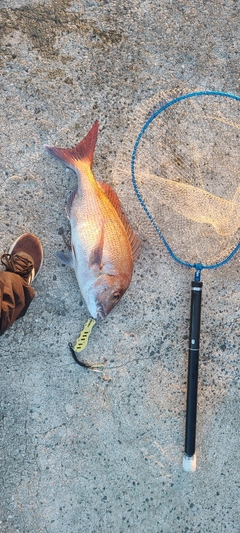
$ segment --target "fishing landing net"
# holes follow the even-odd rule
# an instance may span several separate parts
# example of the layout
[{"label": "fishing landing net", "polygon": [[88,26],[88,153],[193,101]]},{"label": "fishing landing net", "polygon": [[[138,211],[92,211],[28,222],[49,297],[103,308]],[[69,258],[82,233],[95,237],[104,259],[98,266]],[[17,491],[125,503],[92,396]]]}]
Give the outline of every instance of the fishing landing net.
[{"label": "fishing landing net", "polygon": [[[134,218],[141,233],[151,240],[161,239],[173,259],[183,266],[194,269],[194,279],[192,283],[189,344],[188,379],[185,441],[185,450],[183,462],[184,469],[191,471],[196,469],[195,441],[196,427],[198,366],[199,350],[202,283],[200,274],[206,269],[215,269],[225,264],[233,258],[240,246],[240,97],[226,93],[210,91],[201,91],[185,94],[174,91],[170,93],[160,93],[138,112],[131,127],[131,134],[127,134],[117,158],[114,170],[115,187],[123,204],[128,205],[130,182],[143,209],[138,209],[138,219]],[[125,171],[129,163],[129,174]],[[129,212],[129,217],[133,219],[133,213]]]}]

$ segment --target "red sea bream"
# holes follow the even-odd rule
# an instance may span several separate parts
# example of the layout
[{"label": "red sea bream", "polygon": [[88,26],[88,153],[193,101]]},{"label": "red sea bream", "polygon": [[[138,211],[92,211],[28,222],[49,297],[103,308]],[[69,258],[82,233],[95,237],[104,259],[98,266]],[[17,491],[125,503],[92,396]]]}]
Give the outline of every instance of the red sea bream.
[{"label": "red sea bream", "polygon": [[92,318],[105,318],[121,298],[128,287],[132,277],[134,260],[138,254],[141,242],[132,229],[121,209],[119,199],[109,184],[96,181],[92,172],[93,157],[98,133],[98,122],[96,121],[85,138],[74,149],[66,149],[46,146],[46,150],[53,156],[74,170],[78,177],[78,185],[69,196],[67,203],[67,213],[71,226],[71,250],[68,255],[61,252],[56,254],[59,259],[70,267],[74,268],[81,292]]}]

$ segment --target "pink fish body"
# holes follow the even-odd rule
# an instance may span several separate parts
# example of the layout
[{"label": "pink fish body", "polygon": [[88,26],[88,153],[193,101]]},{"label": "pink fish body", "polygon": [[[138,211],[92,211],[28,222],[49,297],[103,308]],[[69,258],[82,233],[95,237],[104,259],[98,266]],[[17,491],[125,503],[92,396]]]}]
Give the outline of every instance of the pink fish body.
[{"label": "pink fish body", "polygon": [[110,186],[101,182],[97,182],[93,176],[92,169],[93,156],[98,134],[98,122],[96,121],[85,138],[74,149],[66,149],[51,147],[46,147],[47,151],[56,158],[63,162],[69,167],[76,171],[78,178],[78,185],[69,196],[67,203],[67,212],[71,226],[71,251],[68,256],[61,252],[56,254],[62,262],[74,268],[80,289],[92,318],[105,318],[118,302],[128,287],[132,277],[134,261],[138,254],[140,247],[140,241],[132,229],[121,209],[118,197]]}]

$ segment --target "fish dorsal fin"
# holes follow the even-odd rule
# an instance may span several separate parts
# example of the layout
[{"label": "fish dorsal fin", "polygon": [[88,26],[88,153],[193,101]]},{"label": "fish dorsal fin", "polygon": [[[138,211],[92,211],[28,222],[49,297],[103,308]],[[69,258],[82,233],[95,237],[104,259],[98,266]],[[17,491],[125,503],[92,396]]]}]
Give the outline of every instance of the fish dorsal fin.
[{"label": "fish dorsal fin", "polygon": [[98,237],[97,241],[95,245],[92,249],[90,255],[88,265],[89,263],[89,268],[97,268],[97,270],[101,270],[103,265],[102,262],[103,251],[104,237],[104,232],[103,223],[101,229],[101,230],[98,236]]},{"label": "fish dorsal fin", "polygon": [[101,189],[107,197],[115,209],[127,233],[132,250],[134,260],[138,258],[141,246],[141,241],[132,228],[125,214],[123,213],[120,202],[118,197],[110,185],[102,182],[98,182],[98,184]]},{"label": "fish dorsal fin", "polygon": [[101,189],[110,201],[113,206],[119,215],[120,211],[122,214],[122,211],[119,199],[117,195],[110,185],[106,183],[97,181],[99,182],[97,182]]},{"label": "fish dorsal fin", "polygon": [[70,149],[61,148],[45,146],[45,149],[54,157],[64,163],[69,167],[75,170],[79,162],[83,161],[87,164],[92,168],[93,159],[98,133],[98,121],[95,121],[91,129],[82,141],[75,146],[74,148]]}]

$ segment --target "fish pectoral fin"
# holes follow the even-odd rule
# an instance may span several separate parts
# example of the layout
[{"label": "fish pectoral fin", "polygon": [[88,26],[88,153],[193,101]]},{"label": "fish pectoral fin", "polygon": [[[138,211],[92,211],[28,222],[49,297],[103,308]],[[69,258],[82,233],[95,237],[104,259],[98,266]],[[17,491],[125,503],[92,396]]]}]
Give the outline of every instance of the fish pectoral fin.
[{"label": "fish pectoral fin", "polygon": [[73,256],[72,252],[70,251],[69,250],[68,255],[63,252],[55,252],[54,254],[57,259],[62,263],[69,267],[74,269]]},{"label": "fish pectoral fin", "polygon": [[100,233],[99,232],[99,237],[96,244],[91,251],[89,259],[89,268],[97,267],[100,271],[102,268],[103,245],[104,243],[104,232],[103,225],[102,225]]}]

